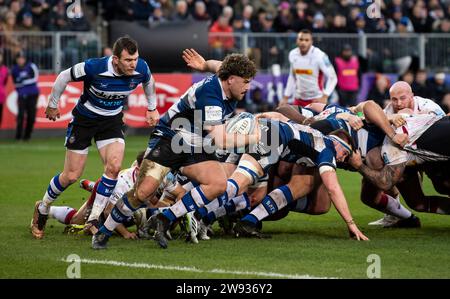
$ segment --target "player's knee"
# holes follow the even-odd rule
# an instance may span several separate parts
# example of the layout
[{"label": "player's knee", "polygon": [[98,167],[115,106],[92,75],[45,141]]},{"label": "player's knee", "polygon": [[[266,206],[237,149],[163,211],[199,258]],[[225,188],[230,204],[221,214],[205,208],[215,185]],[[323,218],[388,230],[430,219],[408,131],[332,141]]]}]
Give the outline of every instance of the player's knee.
[{"label": "player's knee", "polygon": [[281,163],[281,161],[278,167],[278,176],[284,180],[287,181],[291,176],[293,165],[292,163]]},{"label": "player's knee", "polygon": [[107,175],[113,177],[117,177],[121,169],[121,163],[118,161],[114,161],[116,162],[108,163],[108,164],[105,171]]},{"label": "player's knee", "polygon": [[63,173],[60,177],[61,179],[61,176],[64,182],[60,182],[63,184],[68,186],[74,183],[79,179],[80,175],[78,172],[66,172],[68,173]]},{"label": "player's knee", "polygon": [[217,178],[213,180],[212,180],[207,186],[210,191],[215,194],[220,195],[226,192],[227,190],[227,182],[226,178]]},{"label": "player's knee", "polygon": [[315,215],[320,215],[325,214],[329,211],[330,207],[329,205],[327,206],[323,205],[325,206],[316,206],[309,211],[308,210],[308,214]]}]

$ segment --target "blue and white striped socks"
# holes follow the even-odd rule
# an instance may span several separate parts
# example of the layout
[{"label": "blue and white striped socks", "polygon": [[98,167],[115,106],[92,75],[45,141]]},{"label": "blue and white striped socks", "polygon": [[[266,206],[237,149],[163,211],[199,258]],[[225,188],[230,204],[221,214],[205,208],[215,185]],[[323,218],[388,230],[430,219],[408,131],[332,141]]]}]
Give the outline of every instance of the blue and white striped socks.
[{"label": "blue and white striped socks", "polygon": [[94,201],[91,212],[88,219],[88,222],[95,220],[97,220],[104,209],[105,208],[109,198],[113,192],[117,183],[117,179],[112,179],[103,174],[97,187]]},{"label": "blue and white striped socks", "polygon": [[209,201],[204,194],[200,186],[198,186],[193,189],[185,194],[180,201],[178,201],[173,205],[169,208],[162,212],[164,216],[165,216],[172,222],[178,218],[190,212],[197,210],[205,205],[209,203]]},{"label": "blue and white striped socks", "polygon": [[274,214],[281,209],[286,206],[293,201],[292,194],[288,186],[284,185],[274,190],[267,195],[265,197],[260,204],[256,207],[247,215],[242,218],[242,221],[247,221],[256,224],[263,219],[269,216]]},{"label": "blue and white striped socks", "polygon": [[45,193],[43,197],[42,203],[40,204],[38,208],[40,213],[44,215],[48,215],[50,207],[50,206],[57,198],[66,188],[61,185],[59,181],[59,178],[60,174],[58,174],[51,179],[46,192]]}]

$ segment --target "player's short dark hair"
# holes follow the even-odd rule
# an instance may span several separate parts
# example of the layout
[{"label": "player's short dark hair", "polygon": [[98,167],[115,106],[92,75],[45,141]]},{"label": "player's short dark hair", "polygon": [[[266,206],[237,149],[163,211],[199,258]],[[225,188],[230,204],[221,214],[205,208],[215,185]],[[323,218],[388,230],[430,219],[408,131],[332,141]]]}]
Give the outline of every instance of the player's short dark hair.
[{"label": "player's short dark hair", "polygon": [[334,131],[333,131],[328,135],[333,135],[338,137],[348,143],[353,151],[355,151],[356,147],[355,143],[353,139],[349,133],[343,129],[339,129]]},{"label": "player's short dark hair", "polygon": [[130,37],[128,36],[123,36],[116,40],[113,46],[113,55],[120,57],[123,50],[126,50],[129,54],[133,55],[138,49],[138,45],[136,41]]},{"label": "player's short dark hair", "polygon": [[298,33],[308,34],[312,36],[313,35],[312,31],[311,31],[308,29],[303,29]]},{"label": "player's short dark hair", "polygon": [[144,158],[145,151],[142,151],[138,153],[136,157],[136,160],[139,166],[140,166]]},{"label": "player's short dark hair", "polygon": [[241,54],[233,53],[235,54],[230,54],[226,56],[221,65],[218,72],[218,77],[222,80],[226,80],[232,75],[233,75],[248,79],[254,77],[256,73],[256,67],[253,61],[251,61],[246,55]]}]

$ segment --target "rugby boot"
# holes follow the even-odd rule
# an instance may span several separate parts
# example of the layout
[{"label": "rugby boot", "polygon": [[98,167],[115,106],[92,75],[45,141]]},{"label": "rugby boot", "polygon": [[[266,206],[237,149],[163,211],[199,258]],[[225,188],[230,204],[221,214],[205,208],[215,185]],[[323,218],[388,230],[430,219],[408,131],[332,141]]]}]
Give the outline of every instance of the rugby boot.
[{"label": "rugby boot", "polygon": [[39,205],[40,205],[42,201],[37,201],[35,204],[34,212],[33,217],[31,221],[31,224],[30,229],[32,234],[34,238],[38,239],[42,239],[44,236],[44,231],[45,227],[48,217],[48,215],[44,215],[40,213],[39,209]]}]

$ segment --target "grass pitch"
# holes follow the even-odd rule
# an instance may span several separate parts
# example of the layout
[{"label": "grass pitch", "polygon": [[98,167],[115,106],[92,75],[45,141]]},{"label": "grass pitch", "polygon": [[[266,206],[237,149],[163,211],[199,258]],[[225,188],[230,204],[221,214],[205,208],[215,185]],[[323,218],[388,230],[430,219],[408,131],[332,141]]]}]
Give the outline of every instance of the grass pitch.
[{"label": "grass pitch", "polygon": [[[198,244],[188,244],[182,239],[171,241],[167,250],[162,250],[152,241],[132,241],[114,237],[109,242],[110,249],[103,251],[95,251],[90,248],[91,237],[81,235],[71,236],[63,234],[64,226],[53,219],[48,221],[45,238],[41,240],[34,240],[29,231],[29,225],[35,201],[41,199],[51,177],[62,170],[65,151],[62,137],[53,139],[36,139],[26,143],[0,140],[0,278],[65,278],[69,263],[64,260],[73,253],[82,258],[81,269],[81,278],[296,278],[321,277],[352,278],[367,278],[367,268],[373,264],[368,255],[375,254],[380,257],[381,278],[450,278],[450,217],[432,214],[416,213],[422,220],[422,229],[386,229],[367,226],[368,222],[378,219],[382,214],[363,205],[359,200],[360,174],[340,171],[339,176],[355,220],[371,241],[367,242],[357,242],[349,239],[345,225],[333,207],[327,215],[315,216],[293,213],[281,221],[264,223],[264,232],[271,233],[274,238],[266,240],[241,239],[214,237],[209,241],[202,241]],[[75,184],[66,190],[57,200],[56,205],[67,205],[78,208],[89,195]],[[139,150],[146,149],[147,137],[128,137],[124,168],[130,164]],[[83,177],[93,179],[102,174],[102,166],[96,150],[92,147]],[[436,193],[427,179],[423,185],[427,194]],[[215,225],[215,230],[219,235],[219,227]]]}]

